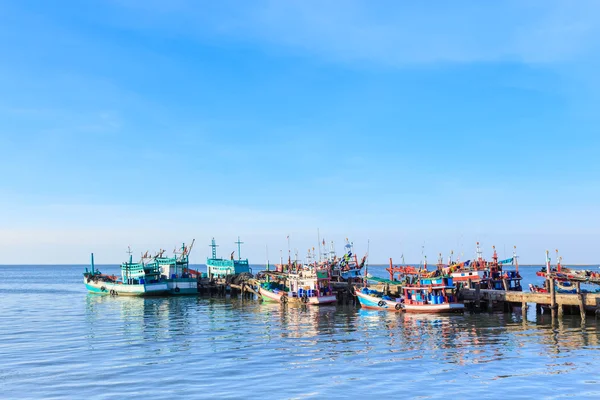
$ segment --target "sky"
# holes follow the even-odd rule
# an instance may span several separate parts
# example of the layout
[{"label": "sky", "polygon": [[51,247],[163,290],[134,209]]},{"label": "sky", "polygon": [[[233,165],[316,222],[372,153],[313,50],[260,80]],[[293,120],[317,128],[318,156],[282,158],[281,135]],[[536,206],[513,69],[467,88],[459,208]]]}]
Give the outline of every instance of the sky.
[{"label": "sky", "polygon": [[3,0],[0,7],[0,264],[86,264],[92,251],[98,264],[124,262],[128,245],[138,254],[197,240],[190,261],[203,264],[210,252],[210,238],[217,239],[220,255],[228,257],[239,235],[244,243],[241,254],[255,264],[287,257],[289,235],[291,252],[302,256],[320,241],[334,242],[339,253],[347,237],[359,255],[369,252],[369,263],[398,262],[402,254],[407,262],[436,261],[439,253],[473,259],[477,240],[488,258],[495,244],[501,257],[510,256],[515,245],[522,263],[544,263],[544,251],[559,249],[565,264],[599,264],[600,222],[600,114],[600,3],[593,1],[526,0],[495,2],[466,1],[308,0],[271,1],[129,0],[78,1]]}]

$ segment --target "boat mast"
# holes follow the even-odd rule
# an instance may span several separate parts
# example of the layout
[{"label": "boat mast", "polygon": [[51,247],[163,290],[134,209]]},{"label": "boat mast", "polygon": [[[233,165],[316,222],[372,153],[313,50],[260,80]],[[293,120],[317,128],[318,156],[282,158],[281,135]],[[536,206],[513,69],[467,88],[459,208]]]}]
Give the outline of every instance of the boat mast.
[{"label": "boat mast", "polygon": [[216,248],[219,246],[217,245],[216,244],[214,236],[212,239],[211,245],[208,246],[211,247],[212,247],[212,259],[216,259],[217,257]]},{"label": "boat mast", "polygon": [[334,242],[332,240],[330,243],[330,249],[329,256],[330,262],[332,262],[334,261],[336,257],[335,250]]},{"label": "boat mast", "polygon": [[241,260],[241,244],[243,244],[245,243],[240,241],[240,237],[238,235],[238,239],[237,242],[235,242],[238,246],[238,260]]},{"label": "boat mast", "polygon": [[129,261],[126,266],[127,279],[129,280],[130,278],[130,267],[132,263],[132,253],[131,248],[132,247],[128,246],[128,250],[127,252],[129,255]]},{"label": "boat mast", "polygon": [[267,260],[266,266],[266,270],[269,271],[269,262],[268,249],[268,245],[265,245],[266,249],[266,262]]},{"label": "boat mast", "polygon": [[287,235],[288,253],[288,273],[290,272],[291,268],[291,254],[290,239],[289,235]]},{"label": "boat mast", "polygon": [[298,269],[298,249],[295,249],[295,256],[294,263],[295,269]]},{"label": "boat mast", "polygon": [[318,227],[317,231],[318,235],[318,244],[319,260],[317,261],[321,262],[321,249],[320,232]]},{"label": "boat mast", "polygon": [[368,275],[368,260],[370,245],[370,239],[368,239],[367,246],[367,256],[365,266],[365,275],[363,279],[364,281],[364,287],[368,286],[367,285]]},{"label": "boat mast", "polygon": [[557,267],[557,272],[561,273],[562,264],[561,266],[562,258],[563,257],[559,257],[559,253],[558,249],[556,249]]},{"label": "boat mast", "polygon": [[518,275],[519,267],[518,261],[518,257],[516,253],[516,246],[514,246],[513,253],[513,260],[515,264],[516,270],[517,275]]}]

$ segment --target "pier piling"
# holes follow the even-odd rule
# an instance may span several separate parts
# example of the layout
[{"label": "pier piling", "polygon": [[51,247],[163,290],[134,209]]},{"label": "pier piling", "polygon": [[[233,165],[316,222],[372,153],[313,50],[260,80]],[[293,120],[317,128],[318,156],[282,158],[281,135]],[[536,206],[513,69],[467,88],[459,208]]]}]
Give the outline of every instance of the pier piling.
[{"label": "pier piling", "polygon": [[556,307],[556,293],[554,281],[552,278],[548,278],[548,285],[549,283],[551,301],[550,306],[551,309],[555,309]]}]

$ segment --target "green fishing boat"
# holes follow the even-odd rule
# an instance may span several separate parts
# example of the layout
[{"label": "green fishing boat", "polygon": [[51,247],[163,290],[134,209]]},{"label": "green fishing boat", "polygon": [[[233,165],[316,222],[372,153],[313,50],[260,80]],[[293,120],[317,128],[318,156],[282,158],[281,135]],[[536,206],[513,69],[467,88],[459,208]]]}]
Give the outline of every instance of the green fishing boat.
[{"label": "green fishing boat", "polygon": [[84,284],[89,292],[98,294],[107,295],[144,296],[159,295],[163,295],[169,292],[168,284],[162,278],[160,269],[157,263],[144,263],[143,260],[138,263],[133,263],[130,249],[129,249],[129,261],[121,264],[121,277],[103,274],[95,268],[93,253],[91,256],[91,270],[86,269],[84,276]]},{"label": "green fishing boat", "polygon": [[238,236],[238,241],[234,243],[238,245],[238,260],[234,259],[234,252],[231,253],[230,259],[218,258],[216,249],[217,247],[214,237],[210,246],[212,248],[212,256],[207,259],[207,268],[208,276],[212,278],[221,278],[232,275],[251,272],[248,261],[248,259],[242,259],[240,254],[241,250],[241,244],[243,244]]}]

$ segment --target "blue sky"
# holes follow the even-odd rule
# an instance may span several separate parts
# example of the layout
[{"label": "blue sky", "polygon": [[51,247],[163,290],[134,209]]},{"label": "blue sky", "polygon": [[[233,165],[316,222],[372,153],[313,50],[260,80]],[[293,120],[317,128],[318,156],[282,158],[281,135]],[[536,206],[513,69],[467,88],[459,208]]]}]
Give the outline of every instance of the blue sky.
[{"label": "blue sky", "polygon": [[407,261],[420,262],[423,246],[430,262],[452,250],[472,259],[476,240],[481,240],[486,256],[495,244],[502,256],[517,244],[523,263],[543,263],[544,250],[559,248],[567,263],[598,263],[597,245],[600,241],[598,134],[600,9],[596,2],[536,1],[477,2],[328,1],[197,1],[121,0],[52,2],[23,0],[0,3],[0,172],[0,263],[85,263],[93,250],[99,263],[121,262],[128,244],[139,252],[197,239],[192,262],[203,262],[209,252],[208,241],[215,235],[225,256],[239,234],[246,243],[244,253],[255,263],[265,262],[267,244],[272,261],[286,245],[287,234],[301,255],[317,242],[317,231],[340,246],[348,236],[362,254],[370,240],[370,262],[379,263],[405,254]]}]

